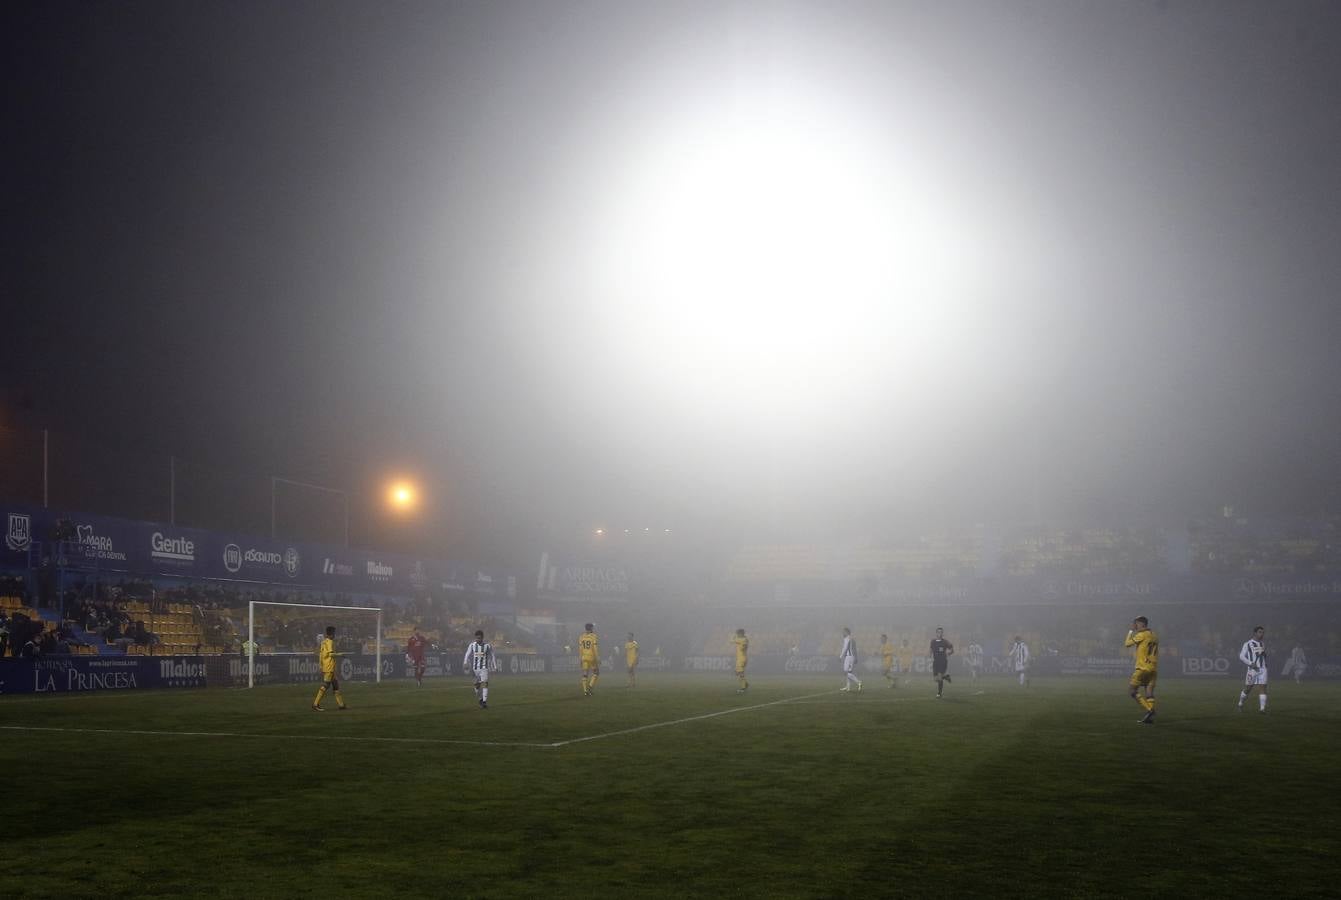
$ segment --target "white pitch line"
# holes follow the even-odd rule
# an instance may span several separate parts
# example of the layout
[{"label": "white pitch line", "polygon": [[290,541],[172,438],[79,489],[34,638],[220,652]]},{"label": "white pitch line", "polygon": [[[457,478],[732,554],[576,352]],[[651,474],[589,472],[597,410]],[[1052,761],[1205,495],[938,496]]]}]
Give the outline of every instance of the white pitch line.
[{"label": "white pitch line", "polygon": [[225,732],[74,728],[47,726],[24,726],[10,725],[0,726],[0,730],[37,732],[188,737],[262,738],[307,741],[483,746],[540,749],[557,749],[574,744],[593,741],[780,705],[810,700],[838,692],[834,690],[815,694],[804,695],[673,720],[655,723],[599,734],[548,743],[457,740],[448,739],[245,733]]},{"label": "white pitch line", "polygon": [[837,689],[820,693],[787,698],[750,706],[733,708],[696,716],[645,725],[594,735],[555,742],[547,746],[557,749],[577,743],[587,742],[697,721],[748,711],[807,700],[838,692]]},{"label": "white pitch line", "polygon": [[905,696],[897,697],[875,697],[858,701],[832,700],[797,700],[797,705],[823,705],[836,707],[847,706],[851,708],[866,707],[877,704],[888,704],[904,702],[918,702],[936,699],[935,695],[912,697]]},{"label": "white pitch line", "polygon": [[558,745],[547,743],[456,740],[449,739],[307,735],[189,731],[169,731],[49,727],[45,726],[9,726],[0,726],[0,730],[97,734],[190,737],[264,738],[308,741],[316,741],[458,745],[550,749]]}]

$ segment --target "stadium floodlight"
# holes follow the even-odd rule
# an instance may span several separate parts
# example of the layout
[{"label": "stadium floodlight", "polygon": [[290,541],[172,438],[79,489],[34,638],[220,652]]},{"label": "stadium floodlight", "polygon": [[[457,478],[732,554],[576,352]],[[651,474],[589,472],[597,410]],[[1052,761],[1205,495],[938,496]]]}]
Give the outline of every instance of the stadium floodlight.
[{"label": "stadium floodlight", "polygon": [[[247,649],[248,688],[255,687],[257,637],[270,638],[274,644],[273,635],[258,634],[257,607],[284,608],[288,611],[298,610],[307,611],[307,615],[298,612],[296,618],[316,620],[321,624],[312,627],[323,630],[334,619],[343,617],[353,621],[372,619],[375,613],[375,651],[374,680],[380,684],[382,673],[383,610],[379,607],[335,606],[274,601],[252,600],[248,602]],[[297,640],[285,638],[288,642],[278,644],[292,648],[286,651],[270,651],[265,655],[273,657],[313,656],[317,631],[308,628],[308,632],[300,632]],[[300,646],[305,642],[311,642],[314,646],[310,648],[291,649],[296,646]],[[347,627],[345,637],[349,637]],[[286,621],[285,625],[293,624]]]},{"label": "stadium floodlight", "polygon": [[397,480],[390,484],[387,490],[387,496],[388,504],[395,510],[402,512],[408,512],[414,508],[418,501],[418,491],[413,484],[405,480]]},{"label": "stadium floodlight", "polygon": [[916,381],[928,370],[958,378],[945,359],[985,324],[984,301],[1000,271],[1001,240],[989,241],[982,202],[964,198],[970,188],[955,180],[952,164],[886,111],[862,107],[841,91],[776,71],[670,105],[655,125],[632,138],[603,178],[607,198],[596,197],[582,249],[581,280],[603,346],[611,349],[627,389],[679,413],[729,412],[733,421],[797,422],[812,412],[842,408],[846,400],[888,401],[889,388]]}]

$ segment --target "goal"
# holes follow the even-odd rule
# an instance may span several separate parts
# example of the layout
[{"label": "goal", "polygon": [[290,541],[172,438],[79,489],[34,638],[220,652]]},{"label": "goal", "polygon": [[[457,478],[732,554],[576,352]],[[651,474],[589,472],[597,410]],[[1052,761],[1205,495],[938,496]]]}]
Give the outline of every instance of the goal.
[{"label": "goal", "polygon": [[[336,650],[348,656],[372,656],[372,666],[354,667],[378,683],[382,678],[383,610],[377,607],[336,606],[260,600],[249,600],[245,653],[248,688],[256,686],[259,654],[269,659],[298,658],[314,661],[325,627],[333,625],[337,628]],[[346,680],[361,680],[356,676],[341,676]],[[365,649],[367,644],[372,644],[371,653]]]}]

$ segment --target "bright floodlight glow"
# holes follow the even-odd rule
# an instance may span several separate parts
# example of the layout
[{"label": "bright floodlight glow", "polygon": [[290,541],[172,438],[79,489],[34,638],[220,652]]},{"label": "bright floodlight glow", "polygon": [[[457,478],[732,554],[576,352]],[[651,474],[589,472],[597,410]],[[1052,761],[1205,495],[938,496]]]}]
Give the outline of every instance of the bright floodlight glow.
[{"label": "bright floodlight glow", "polygon": [[953,199],[938,182],[936,160],[911,154],[881,117],[863,116],[802,83],[772,82],[722,100],[702,97],[635,145],[628,166],[610,173],[610,198],[591,246],[590,272],[609,346],[623,356],[621,371],[638,373],[652,389],[666,395],[747,407],[756,412],[795,411],[837,401],[843,393],[889,369],[892,360],[911,372],[938,356],[966,314],[986,254],[971,237],[974,223],[952,221]]},{"label": "bright floodlight glow", "polygon": [[388,502],[391,507],[399,511],[408,511],[414,508],[417,502],[417,491],[413,485],[405,481],[398,481],[391,484],[388,490]]}]

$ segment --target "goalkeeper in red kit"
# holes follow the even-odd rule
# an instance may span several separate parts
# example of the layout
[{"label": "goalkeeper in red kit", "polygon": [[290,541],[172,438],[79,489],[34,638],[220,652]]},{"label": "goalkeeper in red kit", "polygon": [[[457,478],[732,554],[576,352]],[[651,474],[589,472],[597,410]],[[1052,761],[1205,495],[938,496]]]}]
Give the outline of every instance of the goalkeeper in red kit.
[{"label": "goalkeeper in red kit", "polygon": [[422,681],[425,670],[424,654],[428,642],[420,633],[418,626],[415,626],[413,633],[408,640],[406,650],[407,660],[412,666],[417,684],[422,687]]}]

